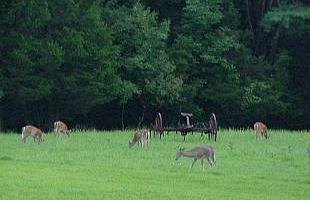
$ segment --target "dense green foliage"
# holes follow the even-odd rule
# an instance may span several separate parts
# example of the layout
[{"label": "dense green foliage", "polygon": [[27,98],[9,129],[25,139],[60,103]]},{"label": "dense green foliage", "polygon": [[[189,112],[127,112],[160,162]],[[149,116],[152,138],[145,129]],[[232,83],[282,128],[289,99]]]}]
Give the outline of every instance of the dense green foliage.
[{"label": "dense green foliage", "polygon": [[269,140],[256,141],[254,131],[234,131],[222,130],[218,141],[214,144],[217,154],[217,166],[213,168],[207,167],[203,172],[200,162],[196,163],[191,171],[188,171],[192,160],[183,157],[175,161],[176,150],[179,145],[188,148],[208,142],[207,137],[198,135],[189,135],[184,143],[181,135],[170,134],[161,140],[157,137],[152,139],[148,148],[128,148],[128,141],[132,135],[132,131],[120,132],[73,132],[70,138],[61,137],[57,138],[50,134],[45,137],[45,142],[39,145],[34,143],[30,137],[26,144],[21,143],[20,135],[14,134],[0,134],[0,199],[83,199],[251,199],[298,200],[309,199],[310,157],[309,135],[305,132],[269,131],[271,135]]},{"label": "dense green foliage", "polygon": [[161,111],[164,117],[165,124],[177,124],[179,111],[193,112],[195,121],[205,121],[211,112],[216,112],[221,126],[240,127],[252,126],[254,121],[265,121],[268,126],[275,127],[301,129],[310,128],[310,107],[310,31],[309,27],[310,15],[309,7],[305,0],[244,0],[182,0],[178,1],[168,0],[71,0],[2,0],[0,7],[0,129],[18,129],[22,126],[29,123],[47,130],[55,119],[65,120],[71,127],[82,126],[106,129],[114,128],[135,127],[141,124],[148,125],[153,119],[156,112]]}]

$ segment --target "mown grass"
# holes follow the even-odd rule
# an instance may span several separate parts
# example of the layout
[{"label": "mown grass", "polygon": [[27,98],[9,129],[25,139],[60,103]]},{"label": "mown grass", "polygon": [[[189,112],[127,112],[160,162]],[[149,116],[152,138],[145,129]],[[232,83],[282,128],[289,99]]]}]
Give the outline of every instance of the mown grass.
[{"label": "mown grass", "polygon": [[[271,136],[269,140],[256,141],[254,133],[250,131],[221,130],[217,143],[208,141],[204,135],[201,139],[200,135],[189,135],[184,143],[182,136],[171,133],[160,141],[158,137],[152,139],[149,147],[144,149],[135,147],[131,149],[128,148],[128,141],[132,135],[132,131],[96,132],[73,132],[70,138],[61,137],[57,139],[51,134],[45,136],[45,142],[39,145],[35,144],[30,138],[26,144],[21,143],[21,137],[17,134],[0,134],[0,199],[141,199],[282,199],[309,199],[310,193],[310,134],[305,132],[270,131]],[[179,145],[189,148],[199,144],[205,144],[211,143],[215,146],[217,153],[217,166],[202,171],[199,161],[189,172],[190,159],[185,157],[175,162],[175,152]]]}]

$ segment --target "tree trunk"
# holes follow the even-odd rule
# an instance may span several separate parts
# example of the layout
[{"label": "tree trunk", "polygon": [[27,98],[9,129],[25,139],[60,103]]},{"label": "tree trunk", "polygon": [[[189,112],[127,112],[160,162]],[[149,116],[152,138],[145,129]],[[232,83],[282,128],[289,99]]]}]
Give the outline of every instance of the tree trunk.
[{"label": "tree trunk", "polygon": [[273,0],[253,0],[251,1],[247,0],[245,1],[247,12],[247,16],[249,25],[254,35],[252,42],[252,47],[254,55],[259,56],[264,56],[267,54],[268,48],[268,43],[267,45],[265,34],[263,29],[261,25],[261,22],[265,14],[272,8]]},{"label": "tree trunk", "polygon": [[122,130],[126,129],[125,128],[124,121],[124,111],[125,103],[122,103],[122,107],[121,120]]},{"label": "tree trunk", "polygon": [[247,0],[245,0],[246,6],[247,15],[249,27],[252,32],[253,30],[253,28],[251,20],[250,11],[249,1]]},{"label": "tree trunk", "polygon": [[3,130],[3,126],[2,115],[3,103],[0,99],[0,134]]},{"label": "tree trunk", "polygon": [[142,117],[141,115],[137,128],[139,129],[142,123],[143,123],[145,111],[145,104],[143,107]]},{"label": "tree trunk", "polygon": [[3,126],[1,114],[0,116],[0,134],[3,130]]},{"label": "tree trunk", "polygon": [[275,31],[274,37],[272,39],[271,43],[270,50],[266,56],[267,59],[269,63],[273,64],[275,61],[276,57],[276,53],[277,47],[280,31],[280,26],[278,25],[275,30],[274,33]]}]

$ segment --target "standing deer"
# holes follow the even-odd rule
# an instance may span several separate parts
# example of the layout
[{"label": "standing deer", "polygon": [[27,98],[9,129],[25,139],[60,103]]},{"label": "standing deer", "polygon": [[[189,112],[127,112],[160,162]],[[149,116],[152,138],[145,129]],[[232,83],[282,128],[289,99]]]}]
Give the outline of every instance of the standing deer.
[{"label": "standing deer", "polygon": [[264,138],[268,139],[267,128],[267,127],[264,123],[260,122],[256,122],[254,125],[254,129],[256,133],[256,139],[258,139],[262,137],[266,137]]},{"label": "standing deer", "polygon": [[41,142],[44,141],[43,136],[43,132],[39,129],[34,126],[30,125],[29,125],[22,127],[22,140],[25,144],[27,136],[32,136],[34,140],[35,143],[36,139],[39,144]]},{"label": "standing deer", "polygon": [[61,121],[57,121],[55,122],[54,123],[54,134],[57,135],[55,134],[59,135],[60,133],[64,133],[63,134],[68,136],[69,138],[70,134],[70,130],[69,132],[67,125],[63,122]]},{"label": "standing deer", "polygon": [[129,148],[130,148],[136,144],[137,142],[139,147],[140,144],[142,148],[143,147],[145,142],[148,147],[148,145],[150,137],[150,133],[149,131],[145,129],[140,129],[142,130],[138,131],[135,133],[131,142],[129,140]]},{"label": "standing deer", "polygon": [[176,160],[178,160],[181,156],[193,158],[193,161],[190,167],[190,171],[191,170],[193,166],[198,159],[201,159],[201,164],[204,171],[204,167],[205,169],[204,159],[207,158],[208,162],[211,167],[216,165],[215,155],[216,153],[214,147],[209,145],[203,145],[205,146],[200,146],[187,150],[184,149],[186,148],[180,148],[176,153]]}]

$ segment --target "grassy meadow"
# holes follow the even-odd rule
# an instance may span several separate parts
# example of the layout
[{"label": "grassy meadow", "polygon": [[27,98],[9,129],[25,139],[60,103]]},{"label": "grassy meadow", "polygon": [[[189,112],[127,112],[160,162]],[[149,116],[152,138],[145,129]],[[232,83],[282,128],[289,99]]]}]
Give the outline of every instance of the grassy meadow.
[{"label": "grassy meadow", "polygon": [[[171,132],[161,140],[157,137],[153,137],[148,148],[142,148],[135,146],[131,149],[128,148],[128,141],[132,138],[133,131],[124,131],[102,132],[97,131],[81,132],[73,132],[70,138],[61,137],[57,138],[50,134],[45,134],[45,142],[38,145],[29,137],[26,144],[21,143],[21,134],[0,134],[0,199],[4,200],[11,199],[129,199],[247,199],[309,199],[310,195],[310,134],[305,132],[275,131],[269,131],[271,136],[269,140],[256,141],[253,131],[220,130],[217,142],[209,142],[206,136],[201,137],[197,134],[187,136],[185,142],[181,136]],[[183,157],[175,161],[176,150],[180,145],[187,148],[206,143],[214,145],[216,149],[217,166],[211,169],[208,165],[204,171],[198,161],[190,172],[189,169],[192,159]]]}]

